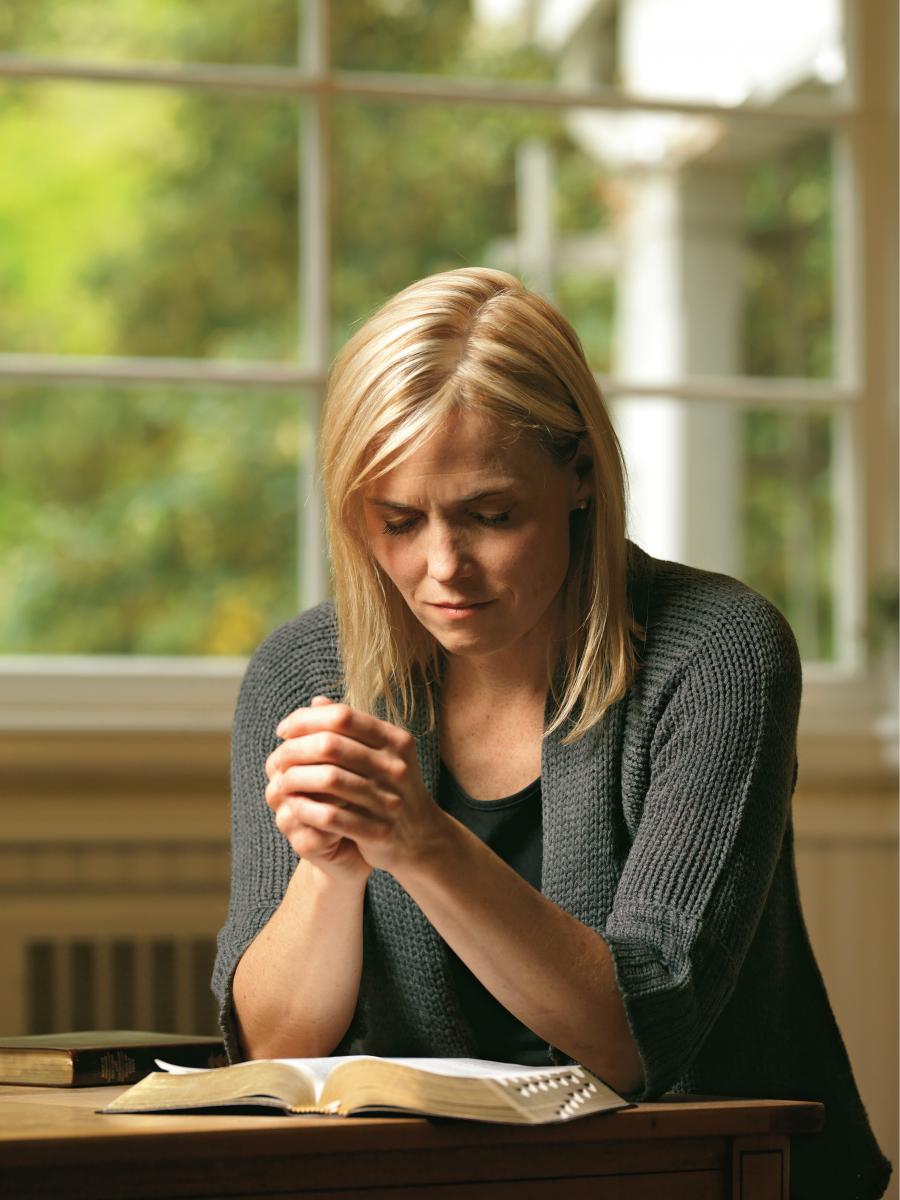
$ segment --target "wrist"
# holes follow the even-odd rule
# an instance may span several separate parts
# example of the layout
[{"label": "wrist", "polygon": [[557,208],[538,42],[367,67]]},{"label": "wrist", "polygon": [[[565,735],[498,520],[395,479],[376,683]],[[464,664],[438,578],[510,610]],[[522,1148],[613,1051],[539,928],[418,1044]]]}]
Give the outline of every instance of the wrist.
[{"label": "wrist", "polygon": [[390,872],[401,886],[411,891],[416,884],[448,872],[454,874],[454,863],[461,856],[467,831],[457,820],[442,810],[438,808],[427,830],[416,842],[404,859]]},{"label": "wrist", "polygon": [[326,899],[356,900],[364,895],[368,879],[371,869],[349,871],[337,873],[320,867],[314,860],[300,859],[287,890],[298,890],[308,894]]}]

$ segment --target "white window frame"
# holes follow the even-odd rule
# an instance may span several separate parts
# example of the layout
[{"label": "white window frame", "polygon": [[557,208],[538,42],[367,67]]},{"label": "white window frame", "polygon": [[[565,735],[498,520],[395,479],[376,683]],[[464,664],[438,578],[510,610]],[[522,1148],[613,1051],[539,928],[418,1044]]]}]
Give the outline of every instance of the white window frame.
[{"label": "white window frame", "polygon": [[[896,725],[876,687],[875,665],[860,636],[867,589],[897,567],[896,444],[897,213],[896,128],[896,27],[896,12],[879,0],[859,0],[845,5],[850,81],[839,101],[727,107],[628,96],[610,87],[577,88],[334,70],[330,62],[328,0],[301,0],[303,62],[296,68],[179,64],[114,64],[0,56],[0,78],[169,85],[181,89],[303,96],[300,178],[300,274],[304,317],[298,364],[0,353],[0,380],[128,382],[162,381],[306,389],[316,424],[324,393],[329,354],[329,216],[327,200],[331,100],[338,95],[377,100],[684,113],[817,124],[834,132],[841,187],[839,223],[843,230],[835,270],[836,328],[841,376],[832,381],[697,377],[643,384],[618,377],[599,380],[610,399],[655,395],[788,410],[812,406],[834,412],[840,433],[838,464],[840,573],[848,588],[843,643],[854,648],[848,662],[808,665],[800,731],[826,775],[845,769],[858,778],[890,765]],[[228,730],[244,659],[0,655],[0,730],[189,731]],[[328,585],[320,499],[311,483],[312,495],[302,494],[298,592],[302,608],[321,600]],[[299,478],[316,480],[310,461]]]}]

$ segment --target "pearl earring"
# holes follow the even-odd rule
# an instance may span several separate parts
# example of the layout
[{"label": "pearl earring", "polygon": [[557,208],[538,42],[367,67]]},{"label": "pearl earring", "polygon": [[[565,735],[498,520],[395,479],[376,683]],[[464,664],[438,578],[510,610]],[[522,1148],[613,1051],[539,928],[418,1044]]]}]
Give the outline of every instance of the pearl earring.
[{"label": "pearl earring", "polygon": [[583,511],[588,508],[588,502],[585,498],[578,503],[578,508]]}]

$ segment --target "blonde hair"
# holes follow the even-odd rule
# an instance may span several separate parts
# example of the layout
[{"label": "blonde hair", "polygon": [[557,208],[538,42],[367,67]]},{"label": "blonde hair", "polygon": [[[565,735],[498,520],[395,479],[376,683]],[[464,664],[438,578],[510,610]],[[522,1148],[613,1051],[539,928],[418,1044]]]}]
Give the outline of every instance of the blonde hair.
[{"label": "blonde hair", "polygon": [[547,732],[572,719],[565,741],[581,738],[628,689],[636,667],[627,594],[624,475],[620,446],[575,332],[555,309],[512,276],[494,269],[469,268],[433,275],[410,286],[385,303],[350,339],[333,365],[323,417],[320,450],[346,702],[370,712],[382,700],[389,719],[409,725],[424,716],[434,725],[442,652],[434,637],[419,623],[372,555],[364,527],[362,490],[422,445],[447,417],[464,410],[492,416],[511,436],[529,435],[559,462],[570,461],[580,444],[591,453],[595,489],[588,509],[573,513],[570,559],[563,597],[561,664],[547,670],[557,709]]}]

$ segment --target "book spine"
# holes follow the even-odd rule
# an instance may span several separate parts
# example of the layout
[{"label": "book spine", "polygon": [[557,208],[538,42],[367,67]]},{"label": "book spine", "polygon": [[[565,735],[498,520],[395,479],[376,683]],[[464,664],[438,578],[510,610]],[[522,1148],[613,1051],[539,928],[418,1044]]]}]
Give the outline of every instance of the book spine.
[{"label": "book spine", "polygon": [[98,1049],[79,1049],[72,1052],[72,1072],[71,1087],[84,1087],[135,1083],[158,1069],[155,1062],[157,1058],[167,1059],[169,1055],[181,1065],[201,1067],[214,1067],[223,1065],[222,1052],[214,1046],[191,1049],[174,1046],[169,1049],[157,1046]]}]

